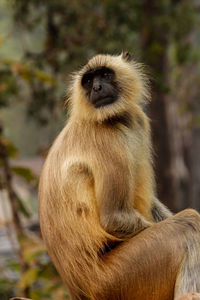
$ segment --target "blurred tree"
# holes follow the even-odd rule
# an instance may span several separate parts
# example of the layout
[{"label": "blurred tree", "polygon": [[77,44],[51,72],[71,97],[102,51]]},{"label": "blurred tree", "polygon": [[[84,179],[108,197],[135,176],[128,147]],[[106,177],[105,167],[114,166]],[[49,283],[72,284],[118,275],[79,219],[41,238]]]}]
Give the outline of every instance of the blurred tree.
[{"label": "blurred tree", "polygon": [[[141,44],[144,60],[151,68],[154,80],[153,85],[152,98],[153,100],[150,106],[150,113],[152,121],[153,137],[153,141],[156,152],[156,165],[155,167],[158,185],[158,194],[160,199],[175,211],[177,211],[192,205],[191,200],[191,188],[192,184],[191,180],[192,166],[191,157],[188,147],[188,133],[186,136],[184,126],[188,126],[180,112],[180,105],[184,105],[185,97],[179,101],[176,100],[179,92],[178,89],[184,89],[183,84],[177,85],[179,78],[185,76],[183,66],[187,67],[193,65],[192,54],[193,50],[190,37],[194,32],[199,24],[195,3],[187,0],[180,1],[168,0],[159,1],[142,0],[142,9]],[[192,99],[187,93],[188,98],[187,102],[196,101],[194,94]],[[194,207],[199,208],[196,201],[193,202]],[[197,155],[194,160],[198,160]],[[180,72],[179,76],[176,72]]]},{"label": "blurred tree", "polygon": [[[47,255],[41,239],[31,236],[24,225],[24,219],[31,218],[31,213],[27,208],[25,204],[16,191],[13,182],[14,176],[22,177],[30,186],[37,185],[37,179],[30,169],[22,166],[10,165],[10,159],[17,155],[17,150],[13,144],[4,136],[3,127],[3,123],[0,117],[0,197],[3,197],[1,204],[8,199],[10,205],[12,216],[12,224],[8,219],[4,224],[0,224],[0,229],[4,226],[11,243],[14,257],[6,258],[1,266],[3,271],[0,277],[0,299],[5,300],[17,294],[23,296],[32,298],[36,300],[43,299],[67,299],[67,293],[55,269],[52,265]],[[45,73],[32,66],[28,66],[12,60],[8,60],[0,59],[0,110],[4,107],[9,107],[12,103],[13,97],[16,101],[20,101],[20,81],[30,82],[33,80],[42,82],[47,82],[53,86],[55,85],[55,80]],[[7,196],[4,199],[3,195]]]}]

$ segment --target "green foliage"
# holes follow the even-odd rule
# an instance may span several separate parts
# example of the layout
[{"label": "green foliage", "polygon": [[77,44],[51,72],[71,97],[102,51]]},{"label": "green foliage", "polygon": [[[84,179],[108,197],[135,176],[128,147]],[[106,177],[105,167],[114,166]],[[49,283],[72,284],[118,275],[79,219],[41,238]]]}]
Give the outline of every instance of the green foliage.
[{"label": "green foliage", "polygon": [[26,167],[16,166],[18,167],[12,167],[12,171],[19,176],[23,178],[28,182],[30,182],[37,179],[36,178],[36,177],[30,169]]},{"label": "green foliage", "polygon": [[6,146],[7,150],[7,151],[9,158],[13,158],[17,156],[18,152],[17,148],[15,146],[12,142],[7,139],[4,139],[4,142]]},{"label": "green foliage", "polygon": [[181,65],[182,64],[186,63],[192,59],[192,53],[193,51],[191,47],[191,41],[187,38],[188,36],[195,27],[198,28],[199,24],[199,20],[198,15],[196,9],[194,5],[195,4],[190,1],[180,1],[173,12],[173,17],[172,28],[174,40],[176,47],[176,55],[177,63]]},{"label": "green foliage", "polygon": [[0,109],[3,107],[8,106],[9,102],[8,104],[10,94],[17,94],[17,89],[16,82],[12,76],[12,74],[11,70],[8,65],[0,61]]},{"label": "green foliage", "polygon": [[33,283],[37,280],[38,274],[38,269],[35,267],[28,269],[23,275],[21,279],[20,280],[17,285],[18,287],[19,288],[23,290],[32,285],[33,285]]},{"label": "green foliage", "polygon": [[35,241],[31,239],[23,238],[22,243],[25,260],[28,265],[27,271],[21,276],[19,263],[14,260],[10,260],[10,259],[5,262],[7,266],[13,274],[12,277],[6,277],[0,280],[0,299],[8,299],[12,296],[16,296],[20,294],[20,290],[29,289],[29,293],[31,298],[35,300],[51,299],[53,300],[57,299],[62,300],[68,299],[67,293],[66,289],[59,278],[55,269],[49,259],[45,249],[42,244]]},{"label": "green foliage", "polygon": [[[30,116],[34,117],[42,124],[46,124],[51,117],[51,114],[55,106],[56,102],[54,101],[55,91],[58,85],[57,79],[45,72],[35,67],[33,63],[28,63],[20,62],[10,59],[5,59],[0,62],[0,108],[10,105],[12,97],[14,96],[16,100],[25,102],[27,108],[27,112]],[[22,83],[23,80],[25,85],[29,89],[30,93],[30,101],[28,101],[24,98],[24,94],[20,87]]]},{"label": "green foliage", "polygon": [[0,278],[0,299],[3,300],[7,300],[12,296],[13,296],[12,292],[11,292],[13,289],[13,283],[8,279]]},{"label": "green foliage", "polygon": [[18,208],[21,213],[27,218],[28,218],[32,215],[31,214],[26,207],[21,199],[18,197]]}]

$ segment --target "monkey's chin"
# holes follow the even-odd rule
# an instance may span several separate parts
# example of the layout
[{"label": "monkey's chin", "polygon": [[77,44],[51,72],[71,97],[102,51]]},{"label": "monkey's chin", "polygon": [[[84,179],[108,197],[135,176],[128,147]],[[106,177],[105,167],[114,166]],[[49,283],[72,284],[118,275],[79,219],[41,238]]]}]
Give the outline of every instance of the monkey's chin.
[{"label": "monkey's chin", "polygon": [[105,106],[109,105],[115,102],[116,100],[116,98],[112,97],[106,97],[99,99],[93,103],[94,107],[97,108],[101,108]]}]

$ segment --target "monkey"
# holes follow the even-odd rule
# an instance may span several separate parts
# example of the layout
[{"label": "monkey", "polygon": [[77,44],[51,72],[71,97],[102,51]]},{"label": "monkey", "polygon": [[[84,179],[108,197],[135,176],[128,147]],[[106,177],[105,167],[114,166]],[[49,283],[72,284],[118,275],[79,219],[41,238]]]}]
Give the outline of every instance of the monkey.
[{"label": "monkey", "polygon": [[[140,66],[130,60],[130,54],[124,53],[122,58],[103,56],[98,56],[89,62],[75,82],[77,85],[72,92],[72,115],[71,113],[72,128],[74,125],[74,120],[79,120],[79,129],[76,125],[77,130],[81,130],[81,134],[85,133],[86,137],[78,141],[82,144],[75,146],[80,149],[75,158],[84,156],[82,159],[93,175],[96,183],[95,190],[100,218],[100,221],[104,229],[109,233],[120,238],[130,237],[151,224],[151,222],[161,220],[170,215],[170,212],[156,199],[152,159],[149,121],[147,117],[143,112],[139,103],[149,96],[147,81],[142,74]],[[87,138],[88,147],[85,151],[80,150],[84,145]],[[88,137],[92,132],[95,138],[90,137],[88,142]],[[70,132],[70,121],[67,128]],[[120,73],[120,80],[118,77]]]},{"label": "monkey", "polygon": [[[68,152],[64,163],[71,165],[68,169],[69,173],[71,168],[82,168],[94,178],[95,182],[96,205],[97,205],[101,224],[105,231],[119,238],[126,238],[132,236],[143,229],[151,225],[152,221],[159,221],[169,216],[170,212],[156,199],[152,158],[149,120],[142,110],[140,103],[149,96],[147,83],[139,65],[131,61],[129,54],[125,53],[121,57],[97,56],[78,74],[72,92],[72,110],[71,117],[65,131],[74,147],[68,147]],[[69,133],[75,131],[73,137]],[[83,135],[81,139],[76,137]]]},{"label": "monkey", "polygon": [[[172,216],[171,212],[156,198],[149,119],[142,109],[142,105],[149,97],[148,80],[142,71],[142,67],[131,59],[130,55],[122,53],[120,56],[98,55],[94,57],[79,71],[73,75],[73,80],[69,92],[70,116],[67,124],[56,139],[50,150],[41,175],[39,187],[39,214],[41,230],[49,253],[64,282],[67,286],[72,300],[81,299],[139,299],[166,300],[175,299],[184,293],[191,292],[198,292],[199,285],[195,281],[183,287],[192,268],[196,273],[197,256],[196,245],[199,245],[198,226],[200,219],[198,213],[191,210]],[[161,286],[160,279],[167,280],[165,287]],[[167,232],[173,247],[168,245]]]}]

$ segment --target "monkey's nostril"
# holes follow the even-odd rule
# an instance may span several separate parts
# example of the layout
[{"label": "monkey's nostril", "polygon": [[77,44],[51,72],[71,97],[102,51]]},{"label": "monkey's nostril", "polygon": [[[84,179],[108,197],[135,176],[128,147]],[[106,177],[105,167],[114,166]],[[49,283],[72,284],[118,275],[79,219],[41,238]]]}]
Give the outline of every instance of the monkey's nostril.
[{"label": "monkey's nostril", "polygon": [[98,85],[94,85],[93,88],[94,91],[97,92],[101,90],[102,88],[102,87],[99,83]]}]

